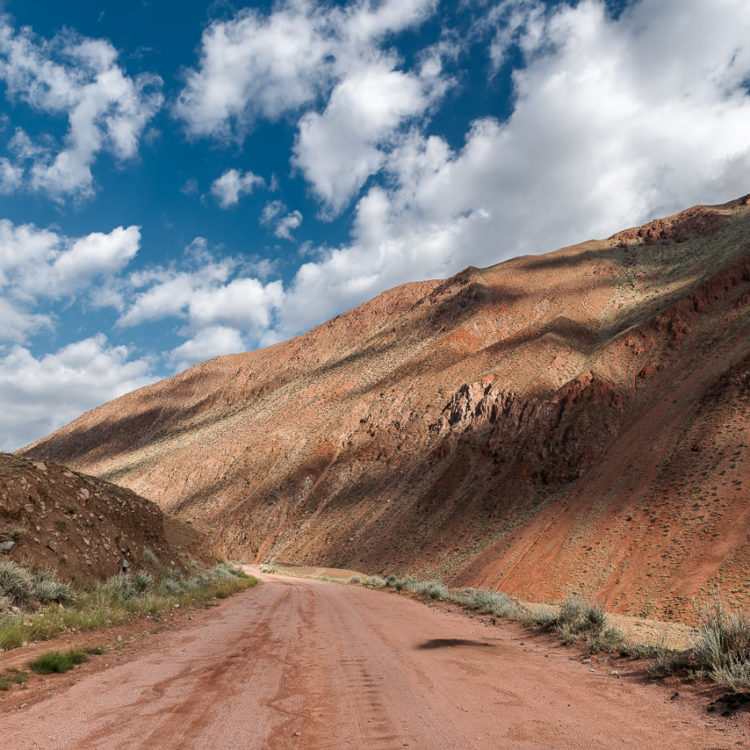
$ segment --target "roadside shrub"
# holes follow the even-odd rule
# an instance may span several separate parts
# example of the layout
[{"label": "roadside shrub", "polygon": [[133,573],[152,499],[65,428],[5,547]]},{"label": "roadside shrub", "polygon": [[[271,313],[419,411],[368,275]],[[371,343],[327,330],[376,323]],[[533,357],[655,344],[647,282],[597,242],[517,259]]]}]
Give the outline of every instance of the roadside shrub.
[{"label": "roadside shrub", "polygon": [[183,583],[174,578],[166,577],[159,583],[159,592],[165,596],[177,596],[184,592],[185,588]]},{"label": "roadside shrub", "polygon": [[278,566],[274,563],[270,562],[261,564],[260,569],[261,572],[267,574],[274,574],[278,572]]},{"label": "roadside shrub", "polygon": [[679,671],[683,671],[694,665],[689,652],[680,652],[667,648],[661,644],[652,648],[654,661],[648,666],[648,671],[651,676],[657,678],[663,678],[671,675]]},{"label": "roadside shrub", "polygon": [[398,591],[401,591],[408,588],[411,584],[416,583],[416,579],[412,576],[398,577],[390,574],[385,580],[385,585],[390,588],[393,588]]},{"label": "roadside shrub", "polygon": [[143,548],[141,555],[142,562],[148,565],[154,566],[158,564],[158,560],[154,552],[149,548]]},{"label": "roadside shrub", "polygon": [[573,636],[582,635],[594,635],[602,633],[607,626],[607,618],[606,613],[599,603],[583,601],[573,597],[568,597],[561,606],[558,618],[558,630],[564,635],[569,634]]},{"label": "roadside shrub", "polygon": [[414,591],[416,593],[427,597],[431,599],[448,598],[448,590],[445,585],[438,581],[432,580],[427,581],[420,581],[410,582],[407,586],[408,590]]},{"label": "roadside shrub", "polygon": [[585,637],[587,649],[589,653],[607,652],[611,653],[616,652],[621,652],[624,646],[624,636],[620,631],[613,627],[605,627],[600,630],[588,633]]},{"label": "roadside shrub", "polygon": [[516,617],[520,615],[522,611],[518,604],[505,594],[500,592],[481,589],[468,590],[469,591],[463,595],[462,600],[466,605],[472,609],[487,613],[491,613],[501,617]]},{"label": "roadside shrub", "polygon": [[750,615],[744,611],[736,612],[728,611],[717,595],[712,602],[706,602],[701,606],[695,605],[699,620],[699,627],[695,639],[693,652],[698,668],[709,675],[715,680],[733,690],[750,688]]},{"label": "roadside shrub", "polygon": [[364,579],[360,576],[356,575],[352,575],[348,580],[348,583],[353,584],[360,584],[364,583]]},{"label": "roadside shrub", "polygon": [[153,575],[147,571],[139,570],[133,577],[133,584],[138,594],[143,593],[152,587],[154,580]]},{"label": "roadside shrub", "polygon": [[380,576],[374,575],[375,576],[370,576],[366,578],[364,582],[366,586],[379,587],[383,587],[386,585],[386,581]]},{"label": "roadside shrub", "polygon": [[0,690],[5,691],[9,690],[13,684],[23,685],[27,681],[29,676],[26,672],[16,669],[11,669],[0,674]]},{"label": "roadside shrub", "polygon": [[136,585],[134,577],[123,572],[111,577],[104,582],[98,585],[97,590],[100,594],[115,601],[123,603],[129,601],[138,595],[139,591]]},{"label": "roadside shrub", "polygon": [[28,603],[33,600],[34,581],[30,573],[20,566],[10,561],[2,561],[0,564],[0,595],[4,596],[11,600],[15,605],[20,606]]},{"label": "roadside shrub", "polygon": [[224,562],[216,565],[213,570],[217,576],[224,580],[229,580],[233,578],[238,578],[243,579],[249,576],[238,566],[230,562]]},{"label": "roadside shrub", "polygon": [[31,669],[39,674],[61,673],[70,670],[74,666],[82,663],[88,660],[88,656],[82,649],[72,648],[65,651],[56,651],[43,654],[29,664]]},{"label": "roadside shrub", "polygon": [[75,600],[75,594],[73,590],[70,586],[59,581],[55,571],[48,567],[41,567],[34,570],[33,575],[33,598],[42,604],[55,603],[66,605],[72,604]]},{"label": "roadside shrub", "polygon": [[532,610],[524,613],[522,617],[523,621],[533,626],[537,627],[546,632],[555,628],[558,622],[558,616],[555,612],[548,610],[542,610],[536,611]]}]

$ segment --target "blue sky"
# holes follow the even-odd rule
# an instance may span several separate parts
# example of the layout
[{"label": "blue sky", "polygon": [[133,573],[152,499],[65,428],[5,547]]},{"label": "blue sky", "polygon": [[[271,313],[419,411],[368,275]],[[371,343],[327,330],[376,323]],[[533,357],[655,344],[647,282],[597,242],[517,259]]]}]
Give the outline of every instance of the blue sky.
[{"label": "blue sky", "polygon": [[151,0],[65,3],[4,1],[0,18],[0,409],[4,415],[0,449],[16,449],[104,401],[215,355],[257,348],[292,336],[401,282],[450,275],[469,264],[486,266],[523,253],[540,252],[618,230],[694,204],[724,201],[750,191],[750,6],[743,0],[560,0],[357,0],[349,3],[296,0],[249,3]]}]

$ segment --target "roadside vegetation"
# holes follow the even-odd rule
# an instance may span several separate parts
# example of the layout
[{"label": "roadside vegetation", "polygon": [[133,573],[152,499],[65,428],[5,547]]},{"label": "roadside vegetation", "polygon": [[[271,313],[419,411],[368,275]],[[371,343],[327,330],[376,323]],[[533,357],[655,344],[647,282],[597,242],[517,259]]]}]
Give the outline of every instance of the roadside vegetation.
[{"label": "roadside vegetation", "polygon": [[[650,660],[649,672],[654,679],[676,674],[693,679],[708,678],[734,691],[750,690],[750,612],[728,610],[717,593],[708,601],[694,604],[698,621],[691,648],[681,651],[668,648],[664,642],[651,645],[630,642],[620,631],[609,623],[608,615],[600,604],[570,596],[558,606],[539,611],[530,609],[515,599],[501,592],[474,588],[452,589],[435,580],[420,580],[411,576],[363,576],[355,575],[345,580],[325,578],[333,581],[408,592],[423,599],[450,601],[493,618],[515,620],[537,630],[556,634],[565,644],[580,646],[587,654],[605,653]],[[268,562],[260,567],[263,573],[284,573],[283,567]]]},{"label": "roadside vegetation", "polygon": [[21,565],[3,560],[0,564],[0,649],[12,649],[28,641],[44,640],[66,630],[88,631],[119,624],[148,615],[157,618],[161,612],[177,606],[202,602],[216,597],[225,598],[256,584],[257,580],[231,564],[221,563],[212,568],[205,569],[196,565],[187,578],[178,568],[164,568],[156,571],[140,570],[132,574],[121,573],[96,584],[89,590],[78,590],[58,580],[52,569]]}]

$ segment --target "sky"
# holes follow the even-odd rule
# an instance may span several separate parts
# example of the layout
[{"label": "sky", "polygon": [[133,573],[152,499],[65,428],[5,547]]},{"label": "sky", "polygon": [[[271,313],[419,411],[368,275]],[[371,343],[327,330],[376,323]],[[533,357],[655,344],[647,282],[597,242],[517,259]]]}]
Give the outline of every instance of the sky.
[{"label": "sky", "polygon": [[612,233],[699,203],[720,203],[750,192],[750,4],[745,0],[281,0],[270,2],[138,0],[0,2],[0,450],[16,450],[103,402],[217,355],[255,349],[295,336],[401,282],[449,276],[469,265],[484,266]]}]

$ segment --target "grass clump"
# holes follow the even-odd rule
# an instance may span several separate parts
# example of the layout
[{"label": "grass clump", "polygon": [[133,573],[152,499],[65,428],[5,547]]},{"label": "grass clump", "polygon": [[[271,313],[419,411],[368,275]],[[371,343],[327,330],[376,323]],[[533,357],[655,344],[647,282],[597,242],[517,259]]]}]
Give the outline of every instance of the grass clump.
[{"label": "grass clump", "polygon": [[274,574],[278,572],[278,566],[272,562],[264,563],[260,565],[260,571],[265,574]]},{"label": "grass clump", "polygon": [[612,652],[621,651],[625,647],[623,635],[616,629],[608,625],[606,612],[599,603],[582,600],[575,597],[567,597],[560,607],[559,612],[545,611],[525,614],[523,618],[529,623],[546,631],[554,630],[565,644],[583,643],[589,653],[596,653],[602,651]]},{"label": "grass clump", "polygon": [[8,691],[13,685],[23,685],[28,680],[29,676],[27,672],[15,669],[10,669],[0,674],[0,691]]},{"label": "grass clump", "polygon": [[449,592],[446,586],[441,582],[434,580],[429,580],[425,581],[418,581],[410,582],[406,588],[420,595],[425,596],[431,599],[448,598]]},{"label": "grass clump", "polygon": [[386,581],[382,577],[376,575],[368,576],[363,583],[368,586],[381,588],[386,586]]},{"label": "grass clump", "polygon": [[717,682],[735,691],[750,688],[750,614],[743,611],[735,612],[728,611],[717,595],[714,600],[695,607],[699,618],[699,626],[693,649],[693,656],[699,671],[709,676]]},{"label": "grass clump", "polygon": [[72,648],[65,651],[56,651],[43,654],[29,664],[30,668],[37,673],[45,675],[53,673],[62,673],[70,670],[76,665],[86,662],[88,660],[88,656],[85,651],[76,648]]},{"label": "grass clump", "polygon": [[48,568],[39,568],[31,572],[11,561],[1,561],[0,566],[0,596],[10,602],[12,606],[32,609],[37,606],[58,603],[65,605],[71,604],[75,599],[75,595],[71,587],[57,580],[55,572]]},{"label": "grass clump", "polygon": [[53,603],[57,603],[65,605],[71,605],[75,600],[75,594],[72,588],[67,584],[63,583],[58,580],[54,571],[49,568],[39,568],[33,572],[33,598],[42,605]]},{"label": "grass clump", "polygon": [[414,578],[409,576],[405,577],[398,577],[390,574],[385,580],[386,587],[393,588],[398,591],[410,588],[408,587],[417,581]]},{"label": "grass clump", "polygon": [[490,613],[500,617],[517,618],[522,614],[522,610],[517,603],[505,594],[500,592],[481,589],[471,589],[463,595],[462,602],[471,609],[477,610],[483,613]]},{"label": "grass clump", "polygon": [[151,566],[155,566],[158,564],[158,560],[154,552],[149,548],[144,547],[141,553],[141,558],[143,563]]},{"label": "grass clump", "polygon": [[0,594],[4,596],[8,599],[16,606],[21,606],[25,605],[33,600],[34,579],[30,573],[20,566],[11,561],[0,561]]}]

